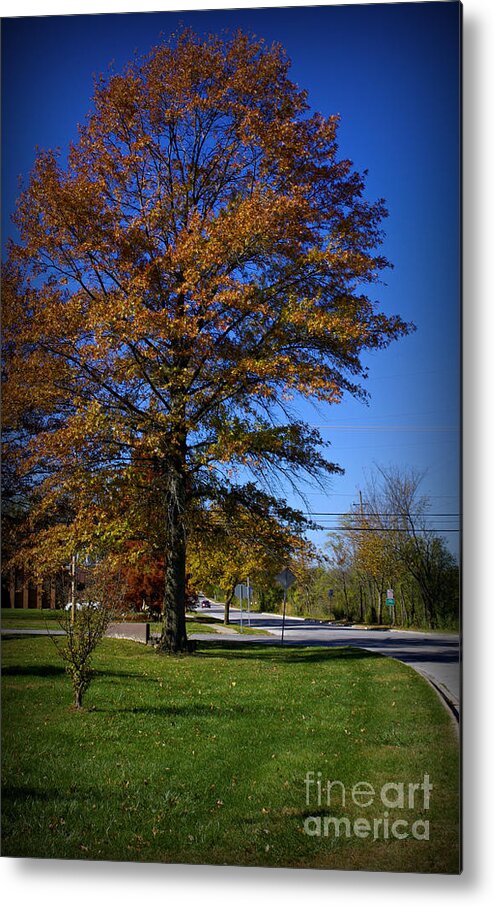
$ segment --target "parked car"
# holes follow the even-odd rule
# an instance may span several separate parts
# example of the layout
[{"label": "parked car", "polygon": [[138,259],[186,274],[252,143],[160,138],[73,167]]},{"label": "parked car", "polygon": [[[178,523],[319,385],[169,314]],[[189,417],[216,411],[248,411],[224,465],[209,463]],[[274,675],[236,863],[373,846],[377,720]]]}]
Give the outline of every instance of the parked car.
[{"label": "parked car", "polygon": [[148,604],[144,604],[142,608],[142,612],[148,616],[150,620],[157,622],[161,619],[162,613],[162,608],[160,604],[156,602],[152,602]]},{"label": "parked car", "polygon": [[[76,611],[84,608],[90,608],[97,609],[101,607],[100,602],[93,602],[83,601],[81,602],[76,602],[75,605]],[[72,602],[68,602],[65,606],[65,611],[70,611],[72,608]]]},{"label": "parked car", "polygon": [[204,608],[210,609],[211,607],[211,603],[208,599],[204,598],[201,602],[201,607]]}]

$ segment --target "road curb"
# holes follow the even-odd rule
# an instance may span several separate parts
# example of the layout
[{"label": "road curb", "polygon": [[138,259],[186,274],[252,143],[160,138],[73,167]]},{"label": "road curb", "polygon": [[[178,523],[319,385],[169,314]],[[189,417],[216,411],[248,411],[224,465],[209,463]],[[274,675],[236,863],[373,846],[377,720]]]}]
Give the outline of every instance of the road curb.
[{"label": "road curb", "polygon": [[460,719],[460,704],[456,697],[452,695],[448,689],[434,679],[424,671],[416,670],[429,684],[436,692],[442,703],[454,721],[454,724],[457,730],[459,729]]}]

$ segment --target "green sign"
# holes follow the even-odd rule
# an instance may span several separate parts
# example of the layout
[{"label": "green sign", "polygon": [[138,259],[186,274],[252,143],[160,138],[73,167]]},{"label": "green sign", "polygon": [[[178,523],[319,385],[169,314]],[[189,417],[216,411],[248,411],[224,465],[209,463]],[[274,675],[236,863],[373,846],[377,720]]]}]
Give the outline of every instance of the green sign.
[{"label": "green sign", "polygon": [[387,598],[386,601],[386,605],[389,606],[393,606],[395,605],[395,601],[394,598]]}]

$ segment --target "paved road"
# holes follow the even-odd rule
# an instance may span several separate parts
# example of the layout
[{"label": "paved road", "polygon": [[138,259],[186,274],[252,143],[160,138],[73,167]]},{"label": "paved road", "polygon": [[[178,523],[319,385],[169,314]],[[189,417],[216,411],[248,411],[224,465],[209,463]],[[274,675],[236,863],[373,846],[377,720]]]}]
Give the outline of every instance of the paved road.
[{"label": "paved road", "polygon": [[[284,639],[286,644],[320,645],[331,646],[351,645],[393,657],[408,664],[429,678],[442,690],[457,710],[460,699],[460,665],[459,636],[454,634],[384,630],[364,630],[343,626],[331,628],[317,621],[286,617]],[[250,618],[251,628],[265,629],[280,639],[282,619],[280,615],[251,613]],[[223,619],[223,606],[213,603],[211,610],[203,611],[218,619]],[[240,625],[240,611],[232,609],[230,615],[232,624]],[[247,626],[247,615],[243,612],[243,623]]]}]

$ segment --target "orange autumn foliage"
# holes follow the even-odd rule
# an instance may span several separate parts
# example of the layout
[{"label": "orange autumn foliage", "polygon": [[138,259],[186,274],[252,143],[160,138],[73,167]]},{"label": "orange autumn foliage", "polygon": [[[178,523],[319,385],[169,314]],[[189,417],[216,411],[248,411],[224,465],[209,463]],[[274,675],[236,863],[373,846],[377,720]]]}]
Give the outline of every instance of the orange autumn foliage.
[{"label": "orange autumn foliage", "polygon": [[[41,560],[56,548],[61,558],[76,545],[110,551],[139,535],[150,553],[165,553],[165,645],[177,651],[185,646],[186,521],[192,498],[214,499],[215,488],[245,468],[264,481],[273,473],[323,475],[336,469],[323,456],[318,432],[301,423],[280,423],[279,416],[294,393],[336,404],[345,392],[363,396],[361,352],[384,347],[410,329],[399,317],[381,314],[365,287],[374,287],[387,263],[379,251],[385,203],[365,200],[363,177],[337,153],[338,118],[310,113],[306,96],[289,78],[289,63],[282,49],[239,33],[228,39],[213,36],[203,40],[186,30],[126,67],[123,73],[96,82],[93,107],[64,165],[55,151],[40,152],[15,214],[21,241],[12,245],[4,274],[7,432],[20,433],[23,414],[35,407],[42,424],[22,441],[26,471],[36,469],[42,520],[33,515],[32,545]],[[70,518],[49,523],[61,499],[69,502]],[[152,477],[145,486],[135,458],[150,465]],[[157,507],[161,518],[144,519],[143,500]]]}]

